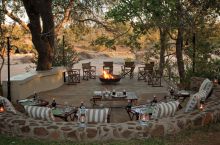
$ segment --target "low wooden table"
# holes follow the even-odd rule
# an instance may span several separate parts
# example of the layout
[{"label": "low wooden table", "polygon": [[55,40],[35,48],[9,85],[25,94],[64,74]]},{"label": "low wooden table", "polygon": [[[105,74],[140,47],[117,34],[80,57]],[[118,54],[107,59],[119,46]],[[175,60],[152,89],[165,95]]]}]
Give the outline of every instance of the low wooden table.
[{"label": "low wooden table", "polygon": [[17,103],[23,106],[27,105],[30,106],[46,106],[50,103],[47,101],[42,99],[38,99],[30,98],[31,99],[26,99],[18,100]]},{"label": "low wooden table", "polygon": [[136,104],[136,103],[138,99],[138,97],[136,96],[135,92],[126,92],[126,95],[123,95],[123,92],[116,92],[115,96],[114,94],[113,96],[112,92],[109,91],[108,90],[107,95],[105,91],[94,91],[94,95],[93,96],[90,100],[91,101],[93,106],[97,105],[96,102],[99,101],[126,101],[130,100],[132,102],[130,103]]},{"label": "low wooden table", "polygon": [[140,119],[139,118],[139,116],[143,111],[146,112],[151,116],[153,111],[153,107],[155,107],[149,104],[146,105],[142,105],[133,107],[130,108],[130,111],[127,111],[129,116],[130,120],[133,120],[133,117],[136,116],[136,120]]},{"label": "low wooden table", "polygon": [[64,120],[64,121],[68,121],[68,118],[70,118],[70,120],[75,121],[73,120],[77,117],[76,113],[77,115],[77,111],[78,109],[74,107],[68,106],[57,105],[56,108],[52,109],[52,112],[55,117],[58,117]]}]

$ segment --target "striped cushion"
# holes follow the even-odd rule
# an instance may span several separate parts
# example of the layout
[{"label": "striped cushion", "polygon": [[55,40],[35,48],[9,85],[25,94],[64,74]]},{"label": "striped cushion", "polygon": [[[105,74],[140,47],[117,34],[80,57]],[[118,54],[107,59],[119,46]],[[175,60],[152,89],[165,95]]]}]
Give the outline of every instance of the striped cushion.
[{"label": "striped cushion", "polygon": [[207,94],[205,98],[209,95],[211,91],[213,86],[213,82],[208,79],[205,79],[201,85],[199,91],[199,92],[203,90],[205,90]]},{"label": "striped cushion", "polygon": [[203,98],[206,98],[207,94],[207,92],[203,90],[200,90],[202,91],[195,93],[197,94],[192,95],[187,103],[186,107],[185,112],[193,111],[196,106],[198,102],[199,101]]},{"label": "striped cushion", "polygon": [[88,109],[86,113],[86,116],[87,122],[91,122],[95,123],[93,122],[98,123],[103,122],[107,123],[107,119],[109,112],[109,108],[105,108],[101,109]]},{"label": "striped cushion", "polygon": [[8,99],[4,97],[0,96],[0,102],[2,102],[6,111],[15,113],[16,115],[16,111],[14,107]]},{"label": "striped cushion", "polygon": [[49,121],[54,121],[54,117],[50,108],[45,107],[31,106],[26,106],[28,105],[24,106],[25,110],[28,115],[29,116],[36,119],[41,119]]},{"label": "striped cushion", "polygon": [[165,103],[163,102],[156,105],[153,110],[152,117],[155,119],[169,116],[173,116],[175,113],[179,105],[179,101],[171,101],[167,103]]}]

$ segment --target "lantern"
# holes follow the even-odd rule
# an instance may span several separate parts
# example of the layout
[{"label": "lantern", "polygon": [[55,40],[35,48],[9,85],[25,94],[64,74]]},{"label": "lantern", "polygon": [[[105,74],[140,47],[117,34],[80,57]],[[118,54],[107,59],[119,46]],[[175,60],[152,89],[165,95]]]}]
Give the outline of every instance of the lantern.
[{"label": "lantern", "polygon": [[86,110],[85,106],[81,106],[81,108],[79,110],[79,123],[80,127],[85,127],[86,125]]},{"label": "lantern", "polygon": [[215,77],[213,81],[214,85],[218,85],[218,79],[216,78]]},{"label": "lantern", "polygon": [[200,108],[197,108],[201,111],[204,111],[205,106],[205,102],[204,99],[201,99],[198,107]]},{"label": "lantern", "polygon": [[0,113],[6,112],[5,111],[5,110],[4,106],[2,102],[0,102]]},{"label": "lantern", "polygon": [[147,124],[149,120],[149,115],[147,110],[145,109],[147,108],[140,110],[139,116],[139,120],[141,125],[147,125]]}]

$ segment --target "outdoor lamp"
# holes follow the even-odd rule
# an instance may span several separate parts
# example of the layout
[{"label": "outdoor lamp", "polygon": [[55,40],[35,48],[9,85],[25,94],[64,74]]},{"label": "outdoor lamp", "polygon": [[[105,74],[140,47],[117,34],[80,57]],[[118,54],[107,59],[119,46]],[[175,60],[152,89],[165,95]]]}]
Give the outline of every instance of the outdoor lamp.
[{"label": "outdoor lamp", "polygon": [[5,111],[5,110],[4,106],[2,102],[0,102],[0,113],[6,112]]}]

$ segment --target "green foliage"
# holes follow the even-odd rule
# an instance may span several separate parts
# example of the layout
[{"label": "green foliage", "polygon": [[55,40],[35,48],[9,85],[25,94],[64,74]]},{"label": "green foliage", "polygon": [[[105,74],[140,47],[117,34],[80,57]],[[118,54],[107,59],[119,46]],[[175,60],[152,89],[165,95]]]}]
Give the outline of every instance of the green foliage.
[{"label": "green foliage", "polygon": [[98,37],[95,41],[92,41],[92,44],[93,46],[98,45],[103,45],[108,48],[114,48],[113,45],[115,44],[115,40],[113,39],[111,39],[105,36],[100,36],[102,37]]},{"label": "green foliage", "polygon": [[59,42],[55,51],[55,52],[52,64],[54,65],[52,66],[62,66],[73,67],[73,66],[77,61],[78,63],[78,55],[74,49],[70,46],[68,44],[64,45],[63,44],[62,42]]}]

